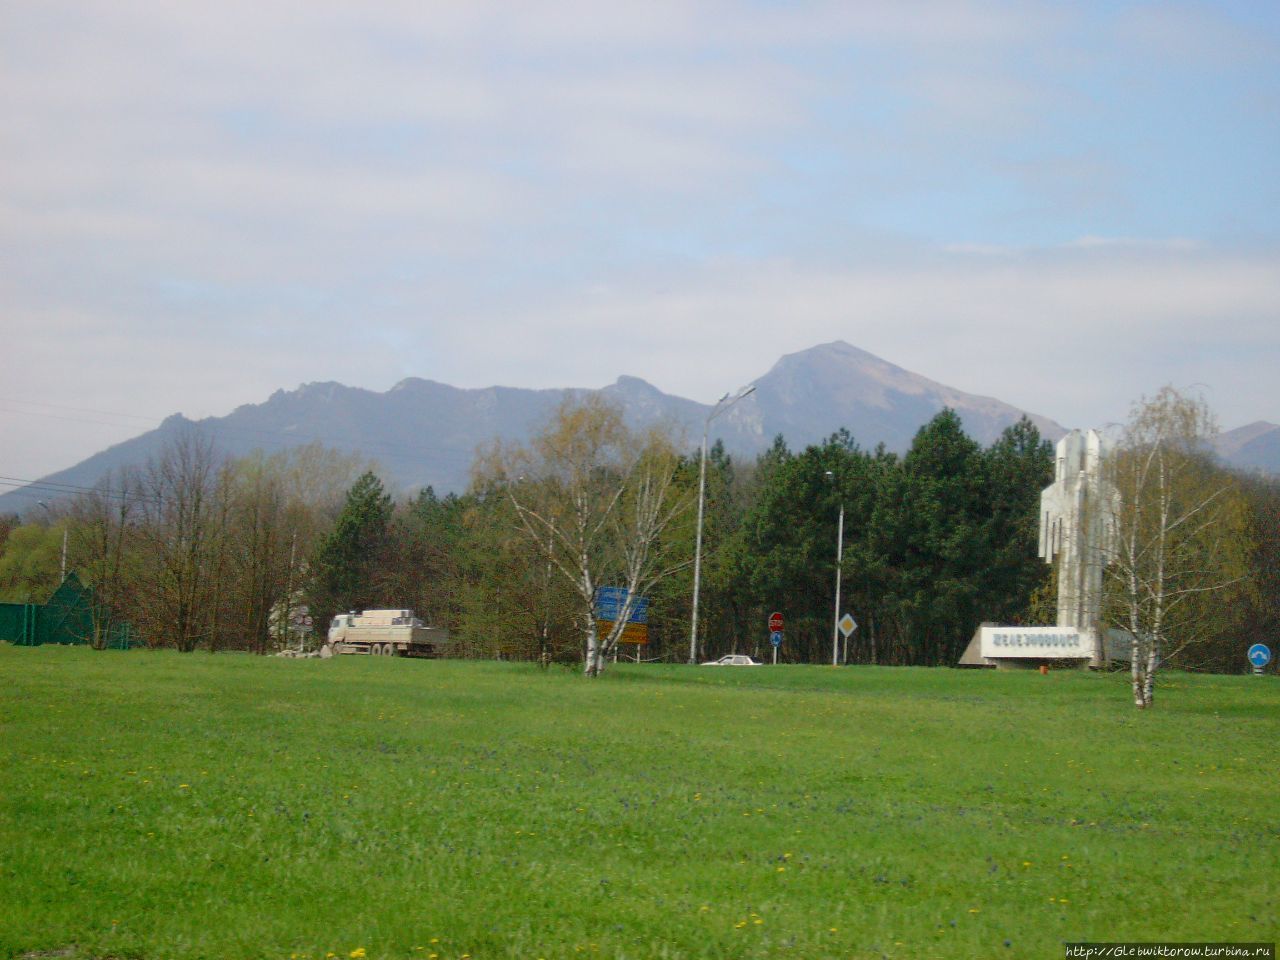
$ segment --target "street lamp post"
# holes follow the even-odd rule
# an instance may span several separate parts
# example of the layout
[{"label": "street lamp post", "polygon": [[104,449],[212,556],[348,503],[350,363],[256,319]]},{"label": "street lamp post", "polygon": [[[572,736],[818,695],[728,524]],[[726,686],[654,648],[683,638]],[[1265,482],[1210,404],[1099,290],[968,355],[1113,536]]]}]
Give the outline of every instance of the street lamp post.
[{"label": "street lamp post", "polygon": [[[64,525],[62,540],[61,558],[60,579],[60,583],[66,580],[66,576],[67,543],[68,531]],[[42,500],[38,500],[37,504],[44,509],[52,522],[53,516],[52,511],[48,504]]]},{"label": "street lamp post", "polygon": [[705,420],[701,449],[697,523],[696,530],[695,562],[692,607],[689,664],[697,664],[697,647],[701,557],[704,513],[709,428],[712,420],[755,391],[755,385],[751,384],[731,395],[727,393],[716,403]]},{"label": "street lamp post", "polygon": [[[840,499],[837,540],[835,583],[835,596],[833,620],[833,652],[832,665],[836,667],[839,663],[839,653],[841,586],[843,543],[844,504],[842,495],[837,489]],[[832,471],[826,471],[826,478],[834,484],[835,476]]]}]

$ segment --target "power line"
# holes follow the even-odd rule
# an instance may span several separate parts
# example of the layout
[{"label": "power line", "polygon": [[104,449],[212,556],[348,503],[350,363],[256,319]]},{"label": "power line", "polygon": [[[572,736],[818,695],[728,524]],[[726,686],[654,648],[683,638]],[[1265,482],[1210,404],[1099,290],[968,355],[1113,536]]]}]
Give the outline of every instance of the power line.
[{"label": "power line", "polygon": [[34,401],[8,397],[0,397],[0,402],[34,406],[47,407],[55,409],[120,417],[155,423],[160,423],[154,417],[92,408],[85,408],[60,404],[49,403],[44,401]]},{"label": "power line", "polygon": [[150,502],[159,503],[163,502],[162,498],[113,491],[97,487],[40,480],[25,480],[18,478],[0,477],[0,486],[14,487],[16,492],[43,494],[50,496],[77,496],[87,494],[94,494],[105,498],[129,502]]}]

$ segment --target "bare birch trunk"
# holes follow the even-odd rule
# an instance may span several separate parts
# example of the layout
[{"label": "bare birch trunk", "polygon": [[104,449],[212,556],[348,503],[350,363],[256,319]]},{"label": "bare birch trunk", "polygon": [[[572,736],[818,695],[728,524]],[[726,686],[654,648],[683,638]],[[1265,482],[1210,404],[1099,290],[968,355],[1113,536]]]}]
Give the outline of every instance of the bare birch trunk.
[{"label": "bare birch trunk", "polygon": [[1131,670],[1132,688],[1135,706],[1141,709],[1145,708],[1146,702],[1144,693],[1145,679],[1143,674],[1144,664],[1139,636],[1136,630],[1131,630],[1132,637],[1131,654]]},{"label": "bare birch trunk", "polygon": [[1159,665],[1159,637],[1153,637],[1149,645],[1146,672],[1144,680],[1143,693],[1144,707],[1152,706],[1154,693],[1154,678]]},{"label": "bare birch trunk", "polygon": [[587,647],[584,665],[584,674],[589,677],[599,676],[603,671],[604,667],[602,653],[602,649],[597,631],[595,626],[594,619],[589,619],[586,634],[586,641]]}]

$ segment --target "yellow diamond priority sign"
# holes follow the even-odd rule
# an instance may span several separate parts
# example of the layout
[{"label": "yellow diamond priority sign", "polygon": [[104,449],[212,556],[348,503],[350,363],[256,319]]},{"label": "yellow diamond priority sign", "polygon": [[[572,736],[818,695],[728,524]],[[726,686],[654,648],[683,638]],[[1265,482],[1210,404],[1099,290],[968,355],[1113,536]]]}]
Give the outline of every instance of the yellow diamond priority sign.
[{"label": "yellow diamond priority sign", "polygon": [[846,613],[838,622],[839,628],[844,637],[848,638],[857,628],[857,623],[850,614]]}]

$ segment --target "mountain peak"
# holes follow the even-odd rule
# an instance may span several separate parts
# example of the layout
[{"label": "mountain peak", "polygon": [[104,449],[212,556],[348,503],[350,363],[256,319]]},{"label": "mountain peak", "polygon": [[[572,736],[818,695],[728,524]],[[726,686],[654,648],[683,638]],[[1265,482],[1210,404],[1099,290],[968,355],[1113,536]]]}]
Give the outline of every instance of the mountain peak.
[{"label": "mountain peak", "polygon": [[843,340],[834,340],[785,355],[780,359],[778,363],[834,358],[845,360],[871,361],[882,364],[887,362],[880,358]]},{"label": "mountain peak", "polygon": [[1251,469],[1274,463],[1280,450],[1280,425],[1265,421],[1259,420],[1220,434],[1214,439],[1213,444],[1219,456],[1235,465]]},{"label": "mountain peak", "polygon": [[[429,484],[439,491],[464,491],[477,445],[496,439],[522,442],[551,417],[562,399],[595,391],[498,387],[467,389],[409,376],[384,393],[331,381],[303,383],[293,391],[277,391],[260,403],[241,406],[228,416],[206,418],[193,425],[231,456],[243,456],[267,445],[272,450],[311,441],[378,461],[392,489],[410,491]],[[1024,412],[992,398],[970,395],[905,370],[845,341],[835,340],[784,356],[754,382],[757,389],[750,399],[715,421],[716,435],[734,456],[753,457],[781,433],[793,450],[820,441],[846,427],[863,447],[906,451],[918,429],[945,406],[957,410],[969,435],[987,445]],[[711,406],[668,394],[638,376],[623,375],[601,391],[623,407],[627,423],[643,430],[656,423],[686,438],[702,436]],[[176,427],[192,423],[176,414],[161,428],[124,442],[45,479],[90,486],[112,469],[143,462],[162,448]],[[1280,432],[1251,425],[1255,460],[1263,461]],[[1066,431],[1046,418],[1031,416],[1043,435],[1055,440]],[[34,496],[19,489],[0,496],[0,510]]]},{"label": "mountain peak", "polygon": [[630,392],[661,393],[658,389],[642,378],[628,375],[621,375],[608,389]]}]

